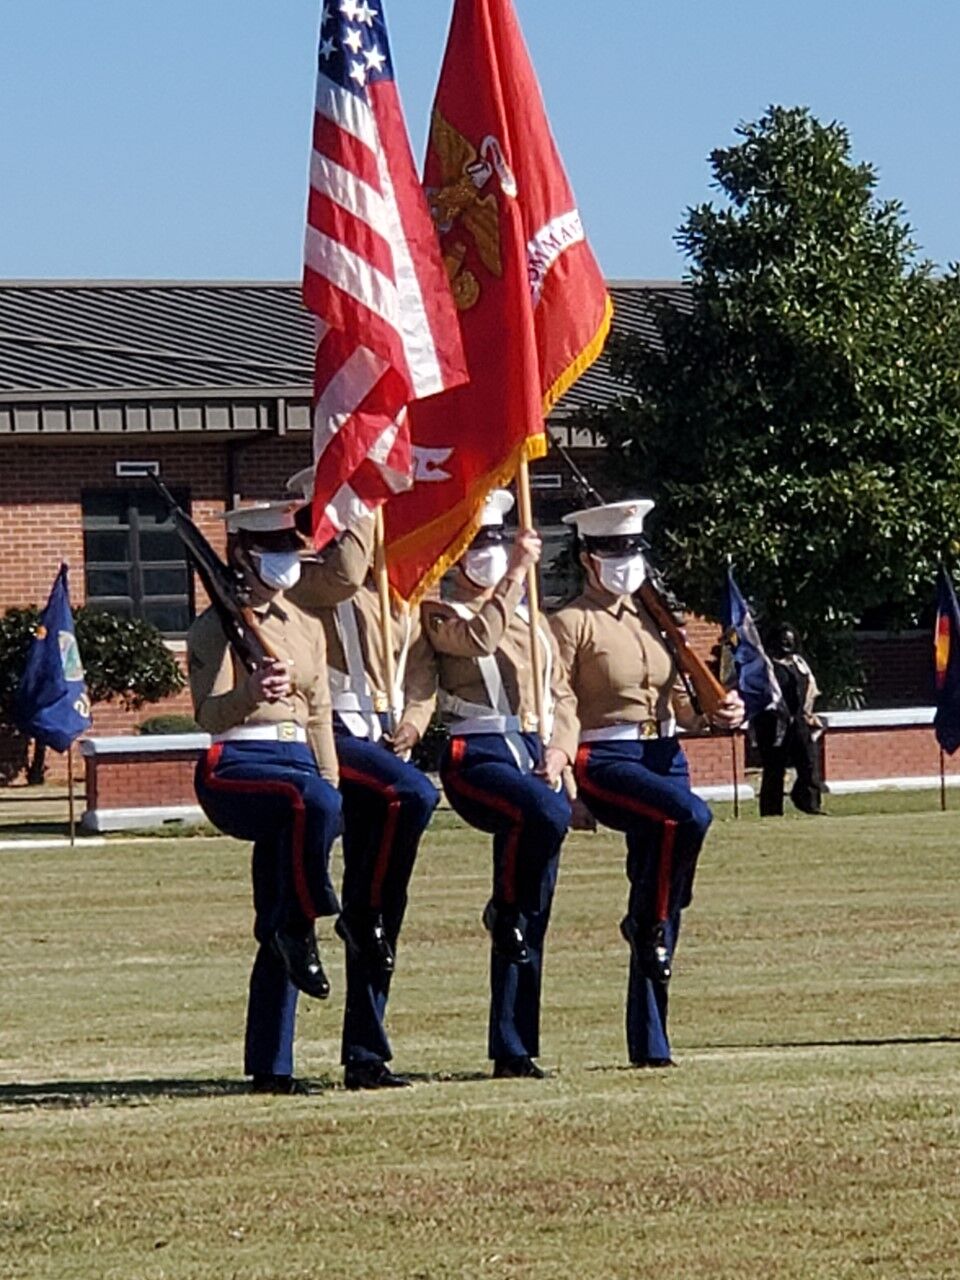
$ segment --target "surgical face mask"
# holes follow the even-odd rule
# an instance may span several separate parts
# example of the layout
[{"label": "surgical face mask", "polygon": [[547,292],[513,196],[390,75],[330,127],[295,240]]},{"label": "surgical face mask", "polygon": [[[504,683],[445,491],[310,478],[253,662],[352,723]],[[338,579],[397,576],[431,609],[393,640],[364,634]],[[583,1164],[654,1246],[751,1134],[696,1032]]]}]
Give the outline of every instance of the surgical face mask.
[{"label": "surgical face mask", "polygon": [[258,575],[266,586],[278,590],[289,590],[297,584],[301,575],[301,564],[299,554],[295,551],[272,552],[264,551],[251,552],[251,558]]},{"label": "surgical face mask", "polygon": [[468,550],[461,559],[461,566],[468,579],[476,586],[484,589],[496,586],[506,573],[508,565],[508,553],[506,547],[500,543],[479,548]]},{"label": "surgical face mask", "polygon": [[617,596],[632,595],[639,589],[646,576],[645,563],[642,554],[632,553],[619,556],[594,557],[594,563],[600,583],[610,593]]}]

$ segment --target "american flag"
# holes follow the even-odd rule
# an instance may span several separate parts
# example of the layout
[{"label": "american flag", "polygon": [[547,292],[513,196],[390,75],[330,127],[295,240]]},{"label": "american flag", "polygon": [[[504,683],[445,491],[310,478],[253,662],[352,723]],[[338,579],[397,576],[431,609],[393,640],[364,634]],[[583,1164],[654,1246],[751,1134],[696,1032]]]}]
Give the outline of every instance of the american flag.
[{"label": "american flag", "polygon": [[418,178],[395,84],[382,1],[328,0],[322,10],[303,280],[303,301],[316,316],[317,336],[314,383],[313,448],[316,471],[313,509],[314,539],[318,548],[413,481],[406,405],[467,380],[457,315],[430,214]]}]

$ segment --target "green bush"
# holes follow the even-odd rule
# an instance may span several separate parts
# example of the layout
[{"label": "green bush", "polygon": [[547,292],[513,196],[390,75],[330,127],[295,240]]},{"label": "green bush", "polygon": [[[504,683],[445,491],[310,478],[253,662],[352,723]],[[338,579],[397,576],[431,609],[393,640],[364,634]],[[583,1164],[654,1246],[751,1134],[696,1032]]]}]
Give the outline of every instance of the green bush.
[{"label": "green bush", "polygon": [[185,685],[183,674],[157,629],[147,622],[84,607],[75,614],[77,640],[86,675],[88,691],[93,704],[117,700],[126,710],[135,710],[147,703],[159,701],[180,691]]},{"label": "green bush", "polygon": [[191,716],[183,714],[164,714],[148,718],[139,725],[137,731],[142,736],[153,736],[197,733],[202,732],[201,728]]}]

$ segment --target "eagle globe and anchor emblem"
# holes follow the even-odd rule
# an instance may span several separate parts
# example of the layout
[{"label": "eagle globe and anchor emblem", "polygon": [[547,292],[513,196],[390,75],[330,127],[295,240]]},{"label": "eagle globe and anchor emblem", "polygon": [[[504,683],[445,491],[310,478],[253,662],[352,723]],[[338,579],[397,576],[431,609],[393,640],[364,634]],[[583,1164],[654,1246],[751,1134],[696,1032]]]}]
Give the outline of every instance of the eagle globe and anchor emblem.
[{"label": "eagle globe and anchor emblem", "polygon": [[466,264],[469,246],[457,233],[462,231],[471,238],[482,266],[498,280],[503,274],[500,228],[500,212],[497,196],[489,187],[495,177],[504,196],[514,200],[519,192],[516,178],[505,157],[499,140],[491,134],[484,138],[477,148],[435,110],[431,130],[431,144],[440,162],[442,186],[427,188],[427,198],[442,241],[444,260],[457,308],[464,312],[476,306],[481,294],[481,286],[476,274]]}]

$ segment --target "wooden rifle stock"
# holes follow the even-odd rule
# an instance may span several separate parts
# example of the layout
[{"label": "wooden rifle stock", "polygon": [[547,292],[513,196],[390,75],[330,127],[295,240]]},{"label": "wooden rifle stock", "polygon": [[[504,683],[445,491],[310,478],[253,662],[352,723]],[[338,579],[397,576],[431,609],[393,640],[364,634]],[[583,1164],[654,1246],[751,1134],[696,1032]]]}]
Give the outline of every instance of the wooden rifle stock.
[{"label": "wooden rifle stock", "polygon": [[715,714],[728,692],[706,664],[690,646],[663,596],[648,576],[639,589],[638,595],[656,625],[664,635],[681,669],[689,679],[700,705],[702,712],[709,716]]},{"label": "wooden rifle stock", "polygon": [[181,508],[165,485],[154,474],[149,477],[166,505],[175,529],[182,541],[190,561],[201,580],[220,621],[229,644],[246,671],[254,672],[264,661],[277,659],[277,655],[263,636],[252,609],[241,599],[242,579],[224,563],[189,515]]}]

